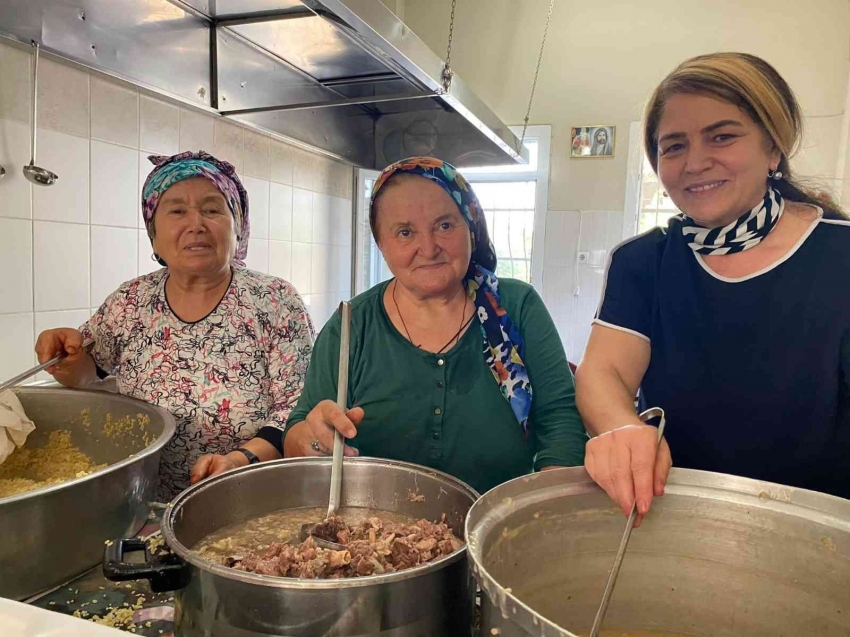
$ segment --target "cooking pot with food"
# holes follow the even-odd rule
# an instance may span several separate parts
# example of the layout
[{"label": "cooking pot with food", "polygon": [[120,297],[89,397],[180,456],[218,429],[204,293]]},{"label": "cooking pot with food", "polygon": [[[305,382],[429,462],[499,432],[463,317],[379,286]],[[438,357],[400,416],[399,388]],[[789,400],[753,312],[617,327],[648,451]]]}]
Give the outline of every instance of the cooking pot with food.
[{"label": "cooking pot with food", "polygon": [[[24,388],[13,389],[36,429],[27,438],[24,450],[46,449],[58,439],[65,444],[57,446],[54,454],[40,454],[40,462],[68,464],[68,453],[84,455],[95,470],[61,482],[36,482],[13,475],[0,478],[3,488],[29,482],[24,488],[36,488],[0,498],[0,597],[22,600],[66,582],[98,564],[102,557],[104,541],[110,538],[137,532],[143,525],[155,495],[161,449],[173,435],[175,427],[172,416],[166,411],[153,405],[113,393],[52,388]],[[3,464],[5,476],[15,460],[15,452]],[[39,473],[39,467],[27,467],[28,472]]]},{"label": "cooking pot with food", "polygon": [[[818,493],[733,476],[673,468],[664,496],[655,500],[641,527],[634,530],[601,632],[603,637],[774,637],[796,635],[835,637],[850,635],[850,501]],[[625,518],[581,468],[568,468],[519,478],[488,491],[471,509],[465,527],[473,573],[483,589],[481,634],[505,637],[570,637],[589,634],[624,527]]]},{"label": "cooking pot with food", "polygon": [[[143,548],[139,541],[121,540],[106,548],[104,570],[109,579],[149,579],[154,590],[175,590],[175,634],[179,637],[317,636],[350,637],[369,636],[398,637],[469,636],[471,632],[475,587],[468,565],[465,546],[434,561],[396,572],[338,579],[311,579],[275,576],[240,570],[204,558],[195,550],[203,540],[228,528],[237,529],[280,510],[293,510],[293,531],[299,528],[304,507],[327,507],[331,467],[330,458],[294,458],[251,465],[212,477],[188,489],[170,503],[163,517],[162,534],[172,554],[165,557],[147,554],[145,564],[131,563],[123,555],[129,550]],[[369,458],[345,459],[340,516],[346,517],[346,509],[368,509],[376,517],[401,514],[411,519],[442,520],[462,539],[465,516],[478,495],[473,489],[449,475],[409,463]]]}]

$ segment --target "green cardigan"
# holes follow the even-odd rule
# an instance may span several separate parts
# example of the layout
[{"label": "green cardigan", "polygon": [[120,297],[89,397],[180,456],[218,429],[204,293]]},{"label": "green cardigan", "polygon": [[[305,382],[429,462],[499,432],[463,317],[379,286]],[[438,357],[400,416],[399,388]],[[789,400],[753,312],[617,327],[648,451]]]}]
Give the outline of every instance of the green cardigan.
[{"label": "green cardigan", "polygon": [[[483,335],[476,320],[451,350],[439,356],[416,348],[391,323],[382,301],[388,281],[380,284],[352,300],[351,341],[348,407],[360,406],[366,411],[355,438],[348,443],[365,456],[375,456],[417,463],[454,475],[482,493],[505,481],[548,466],[582,465],[587,437],[576,406],[574,384],[559,335],[540,297],[530,285],[516,280],[502,278],[499,286],[502,304],[525,339],[525,360],[533,390],[528,437],[523,432],[483,356]],[[336,400],[341,317],[336,312],[324,327],[315,344],[303,392],[287,423],[287,431],[306,417],[316,404],[325,399]]]}]

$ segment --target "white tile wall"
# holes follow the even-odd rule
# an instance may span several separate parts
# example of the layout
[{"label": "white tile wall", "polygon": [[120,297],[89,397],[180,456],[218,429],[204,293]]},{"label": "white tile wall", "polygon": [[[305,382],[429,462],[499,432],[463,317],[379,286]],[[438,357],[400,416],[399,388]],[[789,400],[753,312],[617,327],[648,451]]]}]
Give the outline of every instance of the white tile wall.
[{"label": "white tile wall", "polygon": [[91,306],[96,307],[100,306],[112,292],[125,282],[138,276],[138,230],[134,228],[119,228],[92,225],[91,233]]},{"label": "white tile wall", "polygon": [[[31,194],[32,186],[25,178],[21,168],[29,162],[30,129],[28,124],[10,119],[0,119],[0,164],[6,168],[6,174],[0,181],[0,209],[5,216],[28,219],[32,218]],[[2,78],[0,78],[0,87],[2,87]]]},{"label": "white tile wall", "polygon": [[244,176],[241,180],[248,194],[249,199],[250,225],[251,238],[260,239],[269,239],[269,191],[270,185],[268,181]]},{"label": "white tile wall", "polygon": [[33,231],[34,306],[36,311],[49,311],[69,309],[91,308],[89,290],[89,272],[90,250],[88,225],[51,222],[47,221],[35,221]]},{"label": "white tile wall", "polygon": [[34,364],[33,341],[42,330],[62,326],[78,327],[112,291],[125,281],[161,268],[151,257],[152,250],[140,216],[140,187],[153,167],[146,156],[203,149],[234,163],[249,193],[252,232],[247,261],[248,267],[287,279],[301,292],[317,326],[321,327],[341,300],[350,296],[352,169],[215,117],[167,102],[118,82],[46,57],[39,80],[39,150],[37,163],[56,172],[60,178],[51,188],[33,187],[22,177],[21,167],[29,161],[29,54],[0,42],[0,162],[8,172],[0,184],[0,270],[5,273],[0,298],[0,379],[9,377]]},{"label": "white tile wall", "polygon": [[20,313],[18,314],[0,314],[0,332],[3,336],[0,340],[0,371],[2,371],[2,378],[5,380],[35,365],[34,348],[34,322],[33,313]]},{"label": "white tile wall", "polygon": [[[576,363],[580,361],[585,349],[592,321],[598,305],[603,285],[604,270],[610,250],[622,240],[623,213],[619,211],[592,211],[574,212],[548,211],[546,220],[545,257],[542,295],[559,332],[569,360]],[[586,262],[578,263],[578,252],[588,252],[590,259]]]},{"label": "white tile wall", "polygon": [[296,242],[311,243],[313,239],[313,225],[312,218],[313,192],[299,188],[293,188],[292,217],[292,240]]},{"label": "white tile wall", "polygon": [[180,110],[177,106],[143,95],[140,98],[140,138],[139,145],[142,150],[157,154],[169,156],[177,153],[179,145]]},{"label": "white tile wall", "polygon": [[139,188],[138,181],[140,154],[137,150],[103,142],[91,140],[91,224],[137,228],[139,216]]},{"label": "white tile wall", "polygon": [[32,244],[32,222],[28,220],[0,218],[0,269],[3,273],[2,284],[3,291],[0,295],[0,313],[20,313],[32,310],[33,297],[32,262],[33,249]]},{"label": "white tile wall", "polygon": [[[291,186],[271,182],[270,187],[270,224],[269,235],[270,239],[281,241],[292,241],[292,233],[293,191]],[[350,217],[350,201],[348,213]]]},{"label": "white tile wall", "polygon": [[214,121],[212,117],[181,108],[179,126],[179,152],[204,150],[209,153],[213,153],[214,143]]},{"label": "white tile wall", "polygon": [[33,186],[33,215],[35,219],[79,223],[89,223],[89,140],[63,133],[39,129],[37,164],[54,172],[59,177],[51,187]]}]

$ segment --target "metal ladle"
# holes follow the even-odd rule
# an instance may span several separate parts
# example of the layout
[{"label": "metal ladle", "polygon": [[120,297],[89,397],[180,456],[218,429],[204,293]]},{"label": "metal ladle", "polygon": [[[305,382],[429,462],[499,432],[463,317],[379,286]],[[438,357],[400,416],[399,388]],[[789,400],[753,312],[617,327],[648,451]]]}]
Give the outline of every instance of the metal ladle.
[{"label": "metal ladle", "polygon": [[[637,515],[637,505],[636,500],[633,505],[610,573],[589,637],[598,637],[601,626],[607,611],[629,541]],[[665,412],[660,408],[650,408],[639,415],[640,419],[645,422],[656,417],[660,418],[657,434],[657,446],[661,443],[666,425]]]},{"label": "metal ladle", "polygon": [[[339,408],[345,412],[347,408],[347,396],[349,369],[350,329],[351,306],[349,302],[344,301],[340,304],[341,322],[337,404]],[[344,440],[342,434],[335,429],[329,502],[326,519],[335,514],[339,507],[342,481],[344,449]],[[318,546],[334,550],[346,550],[346,546],[317,537],[313,534],[316,524],[310,523],[301,526],[300,537],[301,541],[306,540],[308,536],[312,536],[314,541]]]},{"label": "metal ladle", "polygon": [[32,99],[32,125],[31,148],[31,161],[28,166],[23,167],[23,173],[26,179],[34,184],[44,186],[50,186],[58,179],[57,175],[51,171],[35,165],[36,153],[37,107],[37,78],[38,74],[39,44],[32,40],[32,45],[35,49],[34,53],[33,76]]}]

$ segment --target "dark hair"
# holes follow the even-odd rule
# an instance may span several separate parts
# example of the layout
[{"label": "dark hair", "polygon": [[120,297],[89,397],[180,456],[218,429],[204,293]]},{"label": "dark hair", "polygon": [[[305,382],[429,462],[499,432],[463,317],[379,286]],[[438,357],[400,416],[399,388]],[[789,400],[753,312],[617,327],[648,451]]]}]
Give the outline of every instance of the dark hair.
[{"label": "dark hair", "polygon": [[[475,220],[469,225],[473,238],[473,249],[468,273],[472,273],[474,263],[494,273],[497,265],[497,259],[494,248],[490,239],[485,217],[479,203],[479,214],[475,215]],[[397,172],[389,178],[372,200],[370,205],[369,218],[370,228],[375,242],[379,245],[377,217],[378,204],[384,193],[391,187],[408,181],[415,180],[432,181],[419,175],[402,172]]]},{"label": "dark hair", "polygon": [[844,213],[828,194],[824,194],[794,178],[788,161],[799,147],[802,136],[802,115],[800,106],[789,85],[773,66],[759,57],[744,53],[725,52],[698,56],[685,61],[670,73],[655,90],[648,104],[644,126],[644,141],[647,157],[656,173],[658,165],[658,130],[667,99],[677,94],[696,94],[707,95],[730,103],[745,111],[762,130],[781,155],[778,170],[784,177],[771,183],[786,200],[820,206],[828,217],[845,217]]}]

